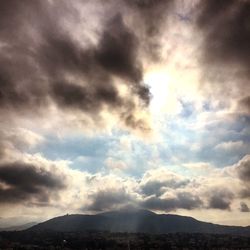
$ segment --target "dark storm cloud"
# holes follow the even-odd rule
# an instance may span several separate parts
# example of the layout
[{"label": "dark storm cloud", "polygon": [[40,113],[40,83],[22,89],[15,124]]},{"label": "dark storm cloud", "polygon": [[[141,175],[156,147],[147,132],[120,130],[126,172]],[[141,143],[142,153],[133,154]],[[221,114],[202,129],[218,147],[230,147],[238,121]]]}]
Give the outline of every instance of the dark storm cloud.
[{"label": "dark storm cloud", "polygon": [[246,185],[246,187],[241,190],[240,193],[240,197],[243,198],[249,198],[250,196],[250,186]]},{"label": "dark storm cloud", "polygon": [[204,42],[202,49],[202,61],[204,72],[204,78],[210,80],[210,84],[214,83],[212,90],[215,92],[220,91],[220,92],[229,94],[229,97],[236,95],[243,98],[250,90],[249,78],[250,74],[249,68],[250,66],[250,52],[249,48],[250,40],[250,30],[249,26],[250,18],[250,2],[242,0],[217,0],[205,1],[206,0],[200,2],[198,10],[199,14],[197,20],[197,24],[199,28],[203,33]]},{"label": "dark storm cloud", "polygon": [[198,24],[201,28],[206,30],[206,52],[205,50],[206,60],[216,61],[220,61],[224,63],[240,64],[248,70],[250,61],[250,54],[249,50],[250,36],[249,22],[250,18],[250,1],[232,0],[212,0],[210,1],[201,1],[201,12],[198,20]]},{"label": "dark storm cloud", "polygon": [[134,14],[139,16],[139,22],[136,23],[134,28],[137,32],[141,34],[140,40],[141,40],[145,55],[149,60],[157,61],[161,59],[161,49],[162,45],[160,41],[161,35],[165,32],[167,25],[167,19],[170,11],[175,1],[173,0],[123,0],[128,6]]},{"label": "dark storm cloud", "polygon": [[242,109],[244,113],[245,110],[245,112],[250,114],[250,96],[247,96],[243,98],[239,101],[239,108],[241,111]]},{"label": "dark storm cloud", "polygon": [[[121,101],[119,97],[116,89],[114,88],[105,89],[105,87],[102,89],[95,89],[96,92],[90,93],[86,87],[66,82],[58,82],[53,85],[53,97],[56,103],[61,106],[64,107],[73,109],[74,108],[87,111],[98,111],[101,103],[111,104],[117,104]],[[98,98],[98,103],[94,101]]]},{"label": "dark storm cloud", "polygon": [[249,155],[247,156],[246,156],[240,161],[236,167],[236,171],[240,179],[244,182],[250,184],[250,159]]},{"label": "dark storm cloud", "polygon": [[[44,55],[44,65],[47,65],[49,71],[53,70],[49,75],[58,75],[58,80],[52,84],[51,93],[53,98],[59,106],[74,108],[90,112],[97,112],[102,109],[102,105],[106,105],[110,106],[119,112],[119,108],[124,109],[134,120],[133,111],[134,107],[133,100],[121,98],[111,78],[112,76],[116,76],[125,80],[132,89],[134,94],[138,96],[142,101],[144,105],[148,105],[150,100],[149,89],[145,86],[140,84],[142,80],[142,70],[140,65],[137,61],[137,41],[134,35],[124,24],[121,16],[118,15],[108,23],[108,29],[103,32],[98,46],[84,50],[78,49],[76,44],[72,44],[64,38],[58,39],[54,39],[49,43],[49,47],[42,48],[41,55]],[[59,78],[63,70],[83,74],[86,84],[72,83]],[[125,120],[125,122],[128,126],[133,125]]]},{"label": "dark storm cloud", "polygon": [[248,206],[245,202],[241,202],[240,205],[240,211],[243,212],[250,212],[250,210]]},{"label": "dark storm cloud", "polygon": [[151,195],[155,194],[157,197],[163,194],[164,192],[165,191],[161,189],[164,187],[164,184],[160,182],[154,181],[150,181],[152,182],[147,182],[146,184],[141,187],[141,189],[142,193],[148,196]]},{"label": "dark storm cloud", "polygon": [[142,79],[142,71],[140,65],[136,64],[137,58],[136,56],[138,47],[138,42],[134,34],[130,31],[126,27],[123,22],[121,15],[117,15],[107,24],[108,28],[104,32],[102,37],[98,48],[96,54],[97,60],[102,67],[107,71],[113,73],[126,79],[130,82],[139,83]]},{"label": "dark storm cloud", "polygon": [[32,35],[32,29],[38,28],[38,21],[37,17],[42,17],[45,15],[44,6],[41,1],[31,1],[27,0],[23,1],[11,0],[9,1],[1,1],[0,6],[1,15],[0,16],[0,75],[0,109],[6,113],[12,109],[18,112],[21,110],[26,110],[30,111],[34,108],[38,110],[38,107],[46,101],[46,96],[47,92],[45,84],[42,80],[43,75],[38,66],[39,61],[36,57],[35,45],[35,41]]},{"label": "dark storm cloud", "polygon": [[120,206],[124,206],[128,204],[132,199],[130,195],[124,190],[103,190],[97,192],[89,198],[93,199],[92,200],[92,203],[89,205],[87,209],[89,210],[96,211],[103,211],[112,209],[116,209],[120,207]]},{"label": "dark storm cloud", "polygon": [[[142,83],[143,72],[142,63],[138,55],[140,45],[137,35],[124,23],[123,16],[119,13],[113,14],[103,26],[96,44],[85,46],[73,38],[75,30],[73,24],[70,32],[63,27],[62,17],[71,19],[73,14],[77,20],[78,12],[63,1],[51,3],[47,1],[20,1],[12,0],[0,3],[1,14],[0,21],[1,30],[0,49],[1,58],[0,63],[0,107],[3,113],[8,109],[16,112],[25,111],[29,112],[47,108],[50,102],[55,103],[60,109],[77,110],[85,113],[94,118],[101,112],[104,106],[111,112],[115,114],[129,127],[142,129],[147,127],[146,122],[135,117],[136,104],[134,99],[138,98],[140,102],[139,109],[145,109],[150,101],[150,95],[148,87]],[[133,94],[121,97],[118,91],[119,83],[127,84]],[[83,30],[88,28],[83,21],[82,26]],[[120,81],[113,81],[114,77],[119,77]]]},{"label": "dark storm cloud", "polygon": [[220,196],[215,195],[211,197],[209,201],[209,208],[225,210],[230,210],[230,207],[231,201],[227,199],[219,197]]},{"label": "dark storm cloud", "polygon": [[190,193],[187,192],[177,193],[176,197],[172,198],[167,198],[151,197],[144,200],[141,204],[141,206],[148,209],[159,210],[172,211],[170,210],[183,209],[191,210],[193,209],[202,207],[203,202],[202,202],[200,198]]},{"label": "dark storm cloud", "polygon": [[112,210],[126,207],[131,206],[139,207],[147,209],[167,211],[172,211],[178,209],[185,209],[190,210],[202,207],[203,203],[199,197],[187,192],[183,192],[177,193],[175,197],[171,198],[160,198],[156,196],[152,196],[146,197],[141,200],[134,197],[130,194],[124,190],[101,190],[90,196],[91,204],[84,208],[86,210],[95,211],[99,211]]},{"label": "dark storm cloud", "polygon": [[156,38],[158,38],[154,36],[158,35],[162,27],[162,25],[166,20],[169,10],[171,6],[174,2],[174,0],[123,0],[131,9],[139,14],[144,23],[145,27],[146,35],[155,37]]},{"label": "dark storm cloud", "polygon": [[0,164],[0,203],[15,203],[29,201],[48,202],[51,194],[65,188],[64,179],[64,175],[60,176],[52,173],[42,167],[38,167],[34,165],[21,162],[14,162],[12,163],[4,163]]},{"label": "dark storm cloud", "polygon": [[222,190],[211,190],[212,193],[209,199],[209,203],[208,208],[224,210],[230,210],[230,206],[232,201],[234,197],[233,193],[225,189],[220,189]]},{"label": "dark storm cloud", "polygon": [[175,180],[175,178],[164,181],[156,181],[158,180],[149,181],[141,186],[142,193],[148,196],[153,194],[157,196],[159,196],[163,194],[166,190],[164,189],[168,188],[175,189],[180,188],[186,186],[189,182],[189,180],[180,180],[176,178]]},{"label": "dark storm cloud", "polygon": [[235,168],[236,174],[241,181],[242,183],[242,188],[240,192],[240,197],[243,198],[249,198],[250,196],[250,156],[248,155],[246,155],[236,166]]}]

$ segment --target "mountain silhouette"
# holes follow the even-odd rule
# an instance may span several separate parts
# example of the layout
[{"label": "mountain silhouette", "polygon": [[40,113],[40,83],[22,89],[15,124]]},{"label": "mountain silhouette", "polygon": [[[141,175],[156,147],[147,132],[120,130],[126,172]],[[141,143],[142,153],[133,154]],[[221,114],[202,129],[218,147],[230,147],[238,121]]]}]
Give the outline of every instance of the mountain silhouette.
[{"label": "mountain silhouette", "polygon": [[250,235],[250,227],[232,226],[228,226],[220,225],[199,221],[191,217],[168,214],[156,214],[150,211],[144,210],[121,211],[115,211],[102,213],[94,215],[88,215],[76,214],[57,217],[36,225],[28,229],[32,231],[45,231],[47,230],[61,232],[71,232],[98,231],[121,232],[144,233],[158,234],[171,233],[201,233],[224,234],[246,235]]},{"label": "mountain silhouette", "polygon": [[4,227],[0,228],[0,231],[20,231],[25,230],[32,227],[33,226],[37,224],[36,222],[30,222],[25,224],[19,225],[8,227]]}]

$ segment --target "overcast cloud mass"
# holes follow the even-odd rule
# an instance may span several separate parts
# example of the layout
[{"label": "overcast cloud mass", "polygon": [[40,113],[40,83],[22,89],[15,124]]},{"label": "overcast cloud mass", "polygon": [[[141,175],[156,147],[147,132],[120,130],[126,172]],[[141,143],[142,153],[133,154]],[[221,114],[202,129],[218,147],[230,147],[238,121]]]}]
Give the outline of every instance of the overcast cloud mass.
[{"label": "overcast cloud mass", "polygon": [[2,0],[0,6],[0,227],[16,224],[43,220],[55,216],[70,213],[93,213],[133,207],[147,209],[161,213],[172,213],[190,216],[209,222],[232,225],[250,225],[250,48],[250,2],[246,0],[195,0],[191,1],[177,0],[78,0],[69,2],[65,0]]}]

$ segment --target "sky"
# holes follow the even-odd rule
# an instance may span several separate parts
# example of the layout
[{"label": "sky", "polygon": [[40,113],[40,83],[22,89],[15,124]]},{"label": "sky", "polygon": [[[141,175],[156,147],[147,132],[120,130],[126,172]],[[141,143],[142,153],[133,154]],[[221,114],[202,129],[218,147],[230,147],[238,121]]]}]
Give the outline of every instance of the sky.
[{"label": "sky", "polygon": [[42,221],[58,215],[77,213],[92,214],[114,210],[135,208],[146,209],[159,213],[169,213],[190,216],[200,220],[227,225],[250,225],[250,1],[245,0],[76,0],[1,0],[0,5],[0,214],[0,227],[35,221]]}]

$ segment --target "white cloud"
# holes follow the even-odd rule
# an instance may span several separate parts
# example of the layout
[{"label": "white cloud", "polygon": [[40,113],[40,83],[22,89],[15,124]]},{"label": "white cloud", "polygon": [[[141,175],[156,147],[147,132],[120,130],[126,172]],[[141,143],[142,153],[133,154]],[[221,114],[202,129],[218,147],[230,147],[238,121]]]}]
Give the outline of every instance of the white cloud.
[{"label": "white cloud", "polygon": [[215,149],[218,150],[232,151],[237,151],[237,152],[241,151],[246,150],[247,146],[243,141],[226,141],[228,142],[223,142],[215,146]]},{"label": "white cloud", "polygon": [[115,159],[116,158],[108,157],[110,158],[106,159],[105,164],[106,164],[108,168],[112,169],[116,169],[123,170],[127,169],[128,167],[126,163],[124,161]]}]

